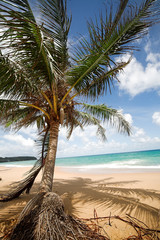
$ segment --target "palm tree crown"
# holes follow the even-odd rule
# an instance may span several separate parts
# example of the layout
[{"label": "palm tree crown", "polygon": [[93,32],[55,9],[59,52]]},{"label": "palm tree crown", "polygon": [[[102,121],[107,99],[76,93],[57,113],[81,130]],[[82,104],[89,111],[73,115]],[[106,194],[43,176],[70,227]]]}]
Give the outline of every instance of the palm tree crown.
[{"label": "palm tree crown", "polygon": [[[101,95],[111,91],[111,85],[113,85],[117,75],[129,62],[115,62],[114,57],[134,49],[132,42],[140,38],[148,32],[148,28],[157,21],[159,12],[159,4],[154,0],[146,0],[139,8],[135,7],[127,8],[128,0],[121,0],[114,15],[110,11],[110,14],[96,19],[96,23],[92,22],[88,22],[88,38],[81,38],[72,56],[69,55],[68,46],[68,35],[72,18],[67,15],[66,1],[62,0],[37,0],[41,17],[39,21],[35,17],[28,0],[1,0],[0,7],[0,27],[1,27],[0,40],[0,123],[7,127],[13,125],[16,129],[36,123],[39,130],[49,136],[49,143],[46,164],[46,168],[53,162],[51,169],[54,173],[54,162],[56,154],[59,124],[68,127],[68,137],[70,136],[74,128],[78,126],[82,128],[86,125],[93,124],[97,126],[97,132],[105,140],[105,129],[101,126],[101,121],[108,121],[113,125],[117,127],[119,132],[130,134],[130,127],[128,123],[119,111],[108,107],[104,104],[91,104],[86,102],[98,100]],[[81,102],[81,95],[85,102]]]}]

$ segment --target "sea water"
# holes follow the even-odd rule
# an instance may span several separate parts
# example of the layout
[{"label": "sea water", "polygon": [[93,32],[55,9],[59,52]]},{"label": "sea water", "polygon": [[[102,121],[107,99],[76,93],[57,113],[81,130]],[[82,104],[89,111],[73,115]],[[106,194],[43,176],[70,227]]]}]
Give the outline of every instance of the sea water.
[{"label": "sea water", "polygon": [[[112,171],[116,172],[116,170],[120,171],[125,170],[129,172],[137,171],[160,171],[160,149],[158,150],[154,150],[142,151],[132,152],[118,153],[98,155],[86,156],[71,157],[59,158],[56,159],[56,166],[59,166],[70,171],[76,171],[83,172],[87,171],[92,172],[104,172],[112,170]],[[17,167],[32,166],[35,164],[35,160],[31,160],[27,161],[22,161],[12,162],[0,163],[0,166],[13,167]]]}]

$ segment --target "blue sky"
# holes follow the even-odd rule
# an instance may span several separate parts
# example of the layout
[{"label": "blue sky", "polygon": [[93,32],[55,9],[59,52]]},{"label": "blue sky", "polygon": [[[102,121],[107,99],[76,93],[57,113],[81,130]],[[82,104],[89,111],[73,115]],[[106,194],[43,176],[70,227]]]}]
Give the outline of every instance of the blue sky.
[{"label": "blue sky", "polygon": [[[66,130],[61,128],[57,156],[60,157],[64,157],[82,155],[89,155],[141,150],[156,149],[160,149],[160,46],[160,23],[150,29],[149,34],[139,41],[134,44],[141,50],[137,52],[133,52],[132,61],[118,77],[121,83],[116,83],[111,95],[103,96],[100,98],[99,102],[120,110],[124,114],[126,118],[132,125],[132,133],[131,137],[121,135],[117,134],[116,130],[105,124],[107,138],[107,142],[102,142],[97,138],[95,133],[96,131],[95,127],[88,127],[83,131],[76,129],[70,140],[66,140]],[[36,126],[28,129],[23,129],[16,133],[10,132],[5,132],[4,129],[0,128],[0,156],[34,155],[38,154],[37,148],[34,141],[36,138]],[[99,14],[100,11],[105,9],[105,4],[112,1],[98,0],[68,0],[68,10],[72,12],[72,22],[69,40],[73,45],[76,44],[76,39],[80,37],[80,34],[87,36],[86,22],[89,18]],[[122,58],[126,59],[130,56],[126,55]],[[117,4],[117,0],[113,0],[112,2]]]}]

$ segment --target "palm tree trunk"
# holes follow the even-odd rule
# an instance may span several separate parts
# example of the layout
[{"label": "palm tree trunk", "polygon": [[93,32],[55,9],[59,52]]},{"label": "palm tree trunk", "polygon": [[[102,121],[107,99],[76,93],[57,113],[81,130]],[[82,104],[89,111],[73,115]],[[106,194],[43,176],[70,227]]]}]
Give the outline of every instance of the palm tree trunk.
[{"label": "palm tree trunk", "polygon": [[55,164],[57,148],[58,139],[59,127],[59,122],[52,122],[50,125],[50,132],[49,143],[47,156],[45,162],[44,170],[41,183],[40,186],[40,192],[51,192],[52,190],[53,180]]}]

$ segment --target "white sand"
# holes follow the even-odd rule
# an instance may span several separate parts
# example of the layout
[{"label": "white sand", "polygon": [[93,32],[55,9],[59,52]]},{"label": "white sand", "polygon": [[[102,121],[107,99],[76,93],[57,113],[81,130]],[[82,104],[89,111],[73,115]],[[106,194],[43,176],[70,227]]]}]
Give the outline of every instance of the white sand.
[{"label": "white sand", "polygon": [[[129,173],[121,171],[117,173],[95,174],[87,172],[84,173],[80,172],[70,172],[65,169],[56,166],[54,185],[53,190],[61,196],[65,205],[66,212],[70,214],[75,215],[81,218],[88,218],[93,217],[94,208],[99,217],[113,215],[125,216],[126,212],[137,217],[146,223],[151,227],[156,228],[160,228],[160,216],[159,212],[160,206],[160,172],[139,172]],[[30,199],[36,194],[41,178],[41,172],[36,180],[36,181],[30,195],[23,194],[21,197],[10,202],[4,203],[0,203],[0,218],[3,220],[8,218],[20,212],[28,201]],[[14,182],[20,180],[24,177],[24,173],[30,169],[29,167],[11,167],[13,168],[0,167],[0,178],[3,178],[0,182],[0,193],[5,192],[9,189],[9,185]],[[105,229],[111,238],[112,239],[121,239],[135,233],[131,229],[122,222],[113,220],[112,226],[106,225]]]}]

